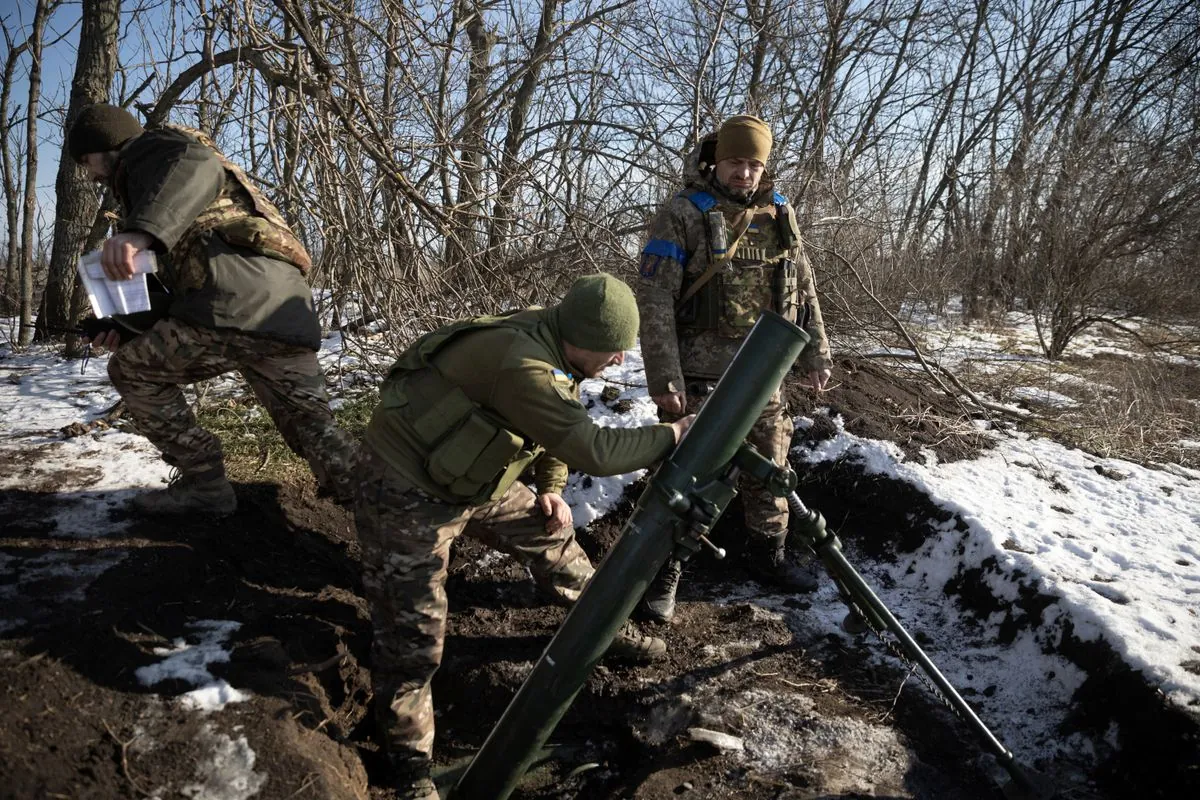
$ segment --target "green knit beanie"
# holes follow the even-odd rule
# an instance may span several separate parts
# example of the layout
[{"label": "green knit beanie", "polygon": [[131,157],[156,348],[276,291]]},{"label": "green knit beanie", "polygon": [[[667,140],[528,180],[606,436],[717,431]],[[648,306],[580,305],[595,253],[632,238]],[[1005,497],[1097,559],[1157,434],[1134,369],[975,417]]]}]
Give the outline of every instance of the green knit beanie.
[{"label": "green knit beanie", "polygon": [[600,273],[577,278],[559,305],[558,314],[561,337],[567,342],[582,349],[598,352],[614,352],[628,350],[634,346],[639,328],[639,312],[633,292],[624,282],[609,274]]},{"label": "green knit beanie", "polygon": [[78,163],[85,154],[118,150],[125,142],[142,134],[144,129],[134,116],[124,109],[117,106],[102,103],[83,107],[67,134],[68,151],[72,159]]}]

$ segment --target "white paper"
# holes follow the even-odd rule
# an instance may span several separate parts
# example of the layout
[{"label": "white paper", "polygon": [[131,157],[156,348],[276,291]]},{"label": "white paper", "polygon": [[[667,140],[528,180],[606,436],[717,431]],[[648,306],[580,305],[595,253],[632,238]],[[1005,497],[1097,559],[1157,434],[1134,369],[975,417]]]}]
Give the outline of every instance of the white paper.
[{"label": "white paper", "polygon": [[93,312],[98,319],[117,314],[129,314],[151,309],[145,273],[155,273],[157,265],[153,251],[139,250],[133,258],[134,276],[127,280],[114,281],[107,278],[101,265],[99,250],[82,255],[78,265],[78,271],[89,298]]}]

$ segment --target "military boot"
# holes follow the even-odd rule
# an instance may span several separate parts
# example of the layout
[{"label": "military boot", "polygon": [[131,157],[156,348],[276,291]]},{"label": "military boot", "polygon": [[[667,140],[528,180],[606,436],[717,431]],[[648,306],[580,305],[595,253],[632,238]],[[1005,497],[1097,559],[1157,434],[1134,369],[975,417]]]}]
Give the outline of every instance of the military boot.
[{"label": "military boot", "polygon": [[815,563],[809,558],[804,565],[795,564],[787,558],[785,547],[786,533],[768,534],[755,531],[750,531],[743,555],[743,565],[757,580],[771,584],[780,589],[792,592],[811,592],[818,587],[818,577]]},{"label": "military boot", "polygon": [[397,800],[440,800],[439,793],[431,775],[431,766],[428,759],[409,759],[393,761],[392,782]]},{"label": "military boot", "polygon": [[677,590],[681,579],[683,564],[680,560],[671,557],[658,573],[645,592],[642,602],[642,616],[651,621],[661,623],[670,623],[675,615]]},{"label": "military boot", "polygon": [[169,515],[194,514],[222,517],[233,513],[237,507],[237,500],[232,486],[223,473],[218,471],[210,471],[205,473],[195,474],[174,473],[167,487],[137,495],[131,500],[135,509],[144,513]]},{"label": "military boot", "polygon": [[639,663],[647,663],[661,659],[665,656],[667,648],[665,642],[660,638],[642,634],[632,622],[626,622],[621,628],[605,654],[608,657]]}]

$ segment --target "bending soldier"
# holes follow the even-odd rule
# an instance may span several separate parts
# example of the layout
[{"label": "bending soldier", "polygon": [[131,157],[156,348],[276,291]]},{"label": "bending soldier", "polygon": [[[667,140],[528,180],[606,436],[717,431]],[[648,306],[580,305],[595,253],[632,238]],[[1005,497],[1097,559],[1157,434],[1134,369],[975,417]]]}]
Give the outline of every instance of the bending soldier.
[{"label": "bending soldier", "polygon": [[[437,798],[429,773],[434,735],[434,717],[430,681],[441,662],[447,611],[445,584],[452,540],[464,532],[518,559],[529,568],[537,585],[555,602],[574,603],[594,569],[575,539],[570,509],[562,497],[569,466],[596,475],[613,475],[646,467],[670,453],[692,419],[627,429],[596,426],[579,400],[579,382],[623,361],[624,351],[635,344],[639,316],[632,290],[613,276],[601,274],[578,279],[558,306],[457,322],[417,339],[392,367],[367,431],[355,515],[362,551],[364,588],[371,606],[374,627],[373,670],[377,717],[402,798]],[[626,625],[608,653],[647,661],[665,654],[665,643]],[[517,479],[529,467],[537,493]]]},{"label": "bending soldier", "polygon": [[219,439],[198,424],[179,386],[239,370],[276,424],[288,446],[308,461],[323,492],[347,503],[352,497],[356,444],[334,422],[316,352],[320,346],[320,328],[304,273],[311,264],[305,249],[261,191],[200,132],[171,126],[147,131],[126,110],[104,103],[84,108],[68,133],[69,152],[95,180],[108,185],[122,212],[117,233],[105,242],[100,259],[107,276],[114,281],[133,277],[136,253],[150,249],[158,255],[158,279],[171,294],[166,318],[123,345],[113,331],[96,338],[92,346],[114,350],[107,369],[138,430],[150,440],[177,471],[167,488],[135,496],[133,505],[144,512],[180,514],[201,510],[220,516],[236,510],[236,497],[226,475]]},{"label": "bending soldier", "polygon": [[[765,168],[773,138],[767,123],[752,116],[735,116],[726,121],[715,135],[707,136],[689,159],[685,172],[686,188],[658,210],[642,253],[637,295],[641,313],[641,343],[650,393],[666,419],[694,410],[724,370],[763,308],[773,310],[805,328],[812,339],[801,358],[808,384],[816,391],[824,390],[832,364],[810,265],[799,233],[793,208],[775,188]],[[741,483],[747,529],[746,564],[755,574],[792,590],[810,591],[817,585],[813,568],[800,568],[785,559],[788,512],[786,502],[748,480]],[[748,440],[778,463],[786,463],[793,427],[780,391],[775,394],[755,425]],[[642,610],[651,619],[668,623],[673,617],[682,564],[673,558],[647,590]]]}]

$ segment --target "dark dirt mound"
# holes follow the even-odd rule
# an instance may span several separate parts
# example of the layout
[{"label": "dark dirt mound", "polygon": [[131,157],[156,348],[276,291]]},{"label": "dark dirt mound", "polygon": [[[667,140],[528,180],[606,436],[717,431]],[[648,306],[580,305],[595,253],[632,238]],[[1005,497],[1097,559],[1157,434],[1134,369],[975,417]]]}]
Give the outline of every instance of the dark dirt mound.
[{"label": "dark dirt mound", "polygon": [[[908,374],[889,369],[867,358],[846,357],[837,361],[830,389],[817,397],[797,382],[789,382],[785,387],[785,395],[793,412],[812,417],[814,409],[828,408],[827,417],[842,416],[847,431],[860,437],[894,441],[909,458],[919,457],[922,449],[932,450],[943,463],[975,456],[993,444],[965,419],[967,409],[938,389],[924,373]],[[805,440],[817,441],[832,436],[835,431],[820,418],[809,432],[798,432],[796,445]]]},{"label": "dark dirt mound", "polygon": [[[47,514],[45,494],[5,493],[3,528],[10,536],[0,540],[0,555],[33,563],[43,554],[56,554],[56,571],[81,570],[100,555],[116,562],[73,597],[62,598],[65,578],[22,584],[24,592],[6,602],[6,616],[28,621],[0,643],[0,671],[7,691],[5,721],[0,728],[0,754],[8,769],[0,797],[139,797],[159,786],[172,790],[208,785],[200,771],[206,761],[228,761],[241,734],[258,755],[257,772],[269,777],[257,797],[364,797],[367,782],[356,752],[338,744],[361,722],[369,696],[368,674],[359,662],[369,643],[368,614],[356,588],[355,544],[348,514],[312,497],[309,487],[239,486],[240,510],[221,522],[191,518],[161,523],[135,519],[119,540],[73,538],[58,530],[28,536],[29,522]],[[255,696],[208,718],[153,695],[137,680],[136,669],[163,661],[154,648],[168,648],[198,620],[234,620],[242,624],[229,643],[229,662],[210,665],[212,673]],[[183,681],[165,681],[152,690],[167,695],[194,688]]]},{"label": "dark dirt mound", "polygon": [[[391,798],[371,736],[369,678],[370,625],[358,583],[355,540],[347,513],[313,496],[311,485],[239,484],[240,510],[225,520],[152,521],[132,518],[120,538],[86,539],[56,529],[49,507],[73,502],[48,484],[6,495],[0,505],[0,590],[7,618],[24,621],[0,634],[0,669],[5,710],[0,726],[1,798],[74,797]],[[643,669],[604,664],[595,671],[552,738],[558,756],[532,772],[516,798],[747,798],[885,797],[987,800],[1001,795],[981,771],[970,733],[922,691],[900,690],[906,674],[865,658],[870,644],[835,634],[798,634],[783,618],[743,599],[759,591],[735,558],[745,534],[734,506],[714,536],[735,552],[723,563],[701,556],[689,564],[676,623],[659,631],[671,647],[666,661]],[[536,595],[522,568],[468,539],[455,545],[448,587],[451,610],[444,665],[435,679],[439,759],[448,765],[478,749],[564,615]],[[1089,670],[1088,709],[1070,727],[1099,736],[1114,723],[1130,749],[1071,787],[1073,799],[1195,795],[1195,725],[1168,710],[1111,654],[1080,647],[1074,658]],[[805,469],[803,494],[863,555],[886,559],[915,548],[948,516],[910,488],[864,474],[851,462]],[[913,454],[930,447],[944,460],[970,452],[972,438],[952,426],[951,408],[897,383],[869,362],[845,362],[843,383],[822,403],[859,412],[845,420],[851,432],[900,439]],[[143,686],[134,671],[162,661],[162,652],[200,620],[239,621],[225,644],[230,660],[207,665],[212,675],[253,696],[210,715],[186,709],[172,696],[193,687],[180,681]],[[580,536],[594,559],[611,546],[632,506],[637,487],[620,508]],[[987,614],[987,594],[978,576],[964,575],[954,593],[963,607]],[[696,726],[736,736],[745,752],[722,752],[688,734]],[[796,596],[784,608],[805,612],[810,601]],[[123,496],[111,501],[113,516],[126,514]],[[1037,614],[1038,597],[1031,596],[1022,613]]]}]

